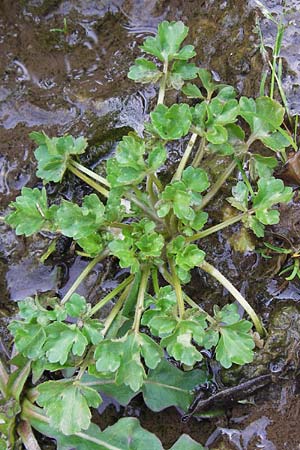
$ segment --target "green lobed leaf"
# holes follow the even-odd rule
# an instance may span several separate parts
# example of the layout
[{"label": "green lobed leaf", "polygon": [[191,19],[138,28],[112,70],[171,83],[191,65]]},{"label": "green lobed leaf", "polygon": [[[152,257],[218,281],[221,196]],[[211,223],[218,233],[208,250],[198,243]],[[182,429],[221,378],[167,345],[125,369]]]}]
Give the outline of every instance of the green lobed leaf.
[{"label": "green lobed leaf", "polygon": [[192,390],[198,385],[205,382],[207,378],[207,374],[203,371],[199,370],[195,370],[187,372],[181,371],[165,359],[164,358],[154,370],[150,370],[142,388],[144,400],[148,408],[149,408],[153,411],[160,411],[168,407],[173,406],[180,407],[183,411],[187,411],[193,399],[193,395]]},{"label": "green lobed leaf", "polygon": [[151,171],[155,171],[159,169],[165,162],[167,158],[167,153],[165,147],[160,143],[159,142],[149,153],[147,163]]},{"label": "green lobed leaf", "polygon": [[190,128],[192,117],[189,106],[186,104],[174,104],[169,108],[166,106],[161,104],[156,107],[154,111],[150,113],[151,120],[154,131],[163,139],[168,140],[172,140],[179,139],[184,136],[188,133]]},{"label": "green lobed leaf", "polygon": [[66,301],[65,307],[67,314],[72,317],[79,317],[85,313],[87,309],[87,304],[85,298],[76,293],[73,293],[67,302]]},{"label": "green lobed leaf", "polygon": [[138,58],[133,65],[129,68],[128,78],[133,80],[144,84],[149,83],[153,83],[157,82],[162,75],[162,72],[157,68],[156,64],[146,59],[142,58]]},{"label": "green lobed leaf", "polygon": [[19,321],[13,321],[9,324],[8,328],[14,336],[15,345],[18,351],[23,355],[30,359],[35,360],[44,354],[43,346],[46,341],[46,334],[43,326],[37,323],[26,323]]},{"label": "green lobed leaf", "polygon": [[34,153],[38,163],[37,176],[48,182],[50,181],[57,182],[61,181],[67,167],[71,155],[83,154],[87,146],[87,141],[84,137],[74,138],[73,136],[67,135],[63,137],[58,137],[50,138],[43,132],[31,132],[30,136],[39,146]]},{"label": "green lobed leaf", "polygon": [[191,83],[186,83],[182,88],[182,92],[189,98],[195,98],[202,99],[204,98],[200,90],[196,85]]},{"label": "green lobed leaf", "polygon": [[56,363],[65,364],[70,354],[77,356],[82,356],[88,344],[88,341],[81,331],[77,328],[75,324],[69,324],[54,322],[46,327],[47,338],[43,348],[46,353],[47,358],[50,363]]},{"label": "green lobed leaf", "polygon": [[91,420],[91,414],[90,407],[97,408],[101,402],[101,398],[97,392],[92,388],[87,386],[81,385],[79,381],[49,381],[39,385],[37,388],[39,394],[36,401],[38,405],[44,407],[47,415],[50,420],[50,426],[66,435],[70,435],[89,428]]},{"label": "green lobed leaf", "polygon": [[188,28],[181,21],[173,22],[164,21],[159,24],[157,35],[154,37],[147,37],[140,49],[156,57],[162,62],[171,60],[177,57],[179,59],[188,59],[194,56],[193,46],[184,47],[180,53],[180,46],[188,34]]},{"label": "green lobed leaf", "polygon": [[232,197],[227,198],[227,201],[234,207],[243,212],[247,211],[248,209],[248,198],[249,192],[247,187],[245,183],[241,181],[239,181],[232,189]]},{"label": "green lobed leaf", "polygon": [[182,435],[170,449],[171,450],[205,450],[205,448],[200,444],[195,441],[189,436],[185,434],[183,435]]},{"label": "green lobed leaf", "polygon": [[17,197],[15,202],[10,202],[10,207],[14,209],[14,211],[8,214],[5,219],[6,223],[16,229],[16,235],[22,235],[29,236],[43,229],[52,229],[54,225],[53,221],[57,207],[53,205],[52,207],[48,208],[47,201],[47,197],[45,187],[41,190],[34,188],[34,189],[23,187],[21,191],[21,196]]},{"label": "green lobed leaf", "polygon": [[189,80],[193,79],[197,77],[198,69],[195,64],[191,63],[187,63],[186,61],[175,61],[172,67],[171,71],[168,76],[167,82],[167,86],[178,90],[182,88],[185,80]]},{"label": "green lobed leaf", "polygon": [[216,349],[216,358],[224,368],[230,368],[233,363],[240,365],[252,362],[254,356],[253,349],[255,345],[253,338],[249,332],[252,327],[252,323],[244,320],[228,325],[219,327],[221,336]]},{"label": "green lobed leaf", "polygon": [[84,244],[84,239],[98,230],[104,221],[104,213],[105,207],[96,194],[91,194],[84,197],[81,207],[71,202],[63,201],[57,212],[57,223],[62,232],[65,236],[72,237],[76,240],[82,240],[81,243]]}]

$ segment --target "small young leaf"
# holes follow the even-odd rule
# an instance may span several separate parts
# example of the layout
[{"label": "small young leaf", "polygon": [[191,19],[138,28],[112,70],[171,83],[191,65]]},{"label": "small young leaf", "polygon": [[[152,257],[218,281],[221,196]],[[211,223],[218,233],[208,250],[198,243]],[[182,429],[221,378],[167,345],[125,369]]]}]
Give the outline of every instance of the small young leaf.
[{"label": "small young leaf", "polygon": [[187,59],[194,55],[192,46],[182,49],[181,53],[179,52],[180,46],[188,34],[188,28],[181,22],[172,22],[164,21],[159,24],[156,37],[148,37],[140,48],[145,51],[145,52],[157,57],[161,62],[170,61],[177,57],[180,59]]},{"label": "small young leaf", "polygon": [[185,80],[189,80],[193,79],[197,77],[198,68],[192,63],[188,63],[184,61],[175,61],[172,68],[167,81],[167,85],[175,89],[180,90],[183,85]]},{"label": "small young leaf", "polygon": [[66,310],[68,315],[75,318],[80,317],[86,310],[87,306],[85,298],[76,293],[73,293],[69,300],[66,302],[65,307]]},{"label": "small young leaf", "polygon": [[149,83],[153,83],[157,82],[162,75],[162,72],[158,70],[157,65],[152,62],[143,58],[139,58],[135,60],[135,64],[129,68],[128,78],[133,80],[144,84]]},{"label": "small young leaf", "polygon": [[200,444],[195,441],[189,436],[185,434],[183,435],[182,435],[170,449],[171,450],[205,450],[205,448]]},{"label": "small young leaf", "polygon": [[192,116],[188,104],[174,104],[169,108],[164,105],[160,104],[156,108],[150,115],[154,131],[163,139],[168,140],[172,140],[179,139],[187,134],[189,130],[191,124]]},{"label": "small young leaf", "polygon": [[38,163],[38,167],[37,176],[47,182],[52,181],[57,182],[61,181],[64,174],[67,168],[67,165],[71,155],[84,153],[87,146],[87,141],[84,137],[75,138],[69,135],[58,138],[50,138],[43,132],[34,132],[29,135],[39,146],[34,153]]},{"label": "small young leaf", "polygon": [[191,83],[188,83],[182,87],[182,92],[189,98],[193,98],[204,99],[204,98],[200,90],[196,85]]},{"label": "small young leaf", "polygon": [[22,235],[29,236],[43,229],[51,229],[53,225],[53,220],[52,222],[54,208],[56,212],[56,205],[48,209],[47,202],[47,197],[45,187],[41,190],[36,188],[32,189],[23,187],[21,192],[21,196],[17,197],[15,202],[10,202],[10,207],[15,210],[6,216],[5,221],[14,228],[16,229],[16,235]]}]

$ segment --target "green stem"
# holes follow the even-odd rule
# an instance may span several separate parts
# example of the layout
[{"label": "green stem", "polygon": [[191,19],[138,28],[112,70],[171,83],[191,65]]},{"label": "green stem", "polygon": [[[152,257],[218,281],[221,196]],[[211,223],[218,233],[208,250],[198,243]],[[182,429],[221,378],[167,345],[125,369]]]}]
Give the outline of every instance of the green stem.
[{"label": "green stem", "polygon": [[163,189],[163,186],[161,182],[157,176],[155,175],[157,174],[152,173],[148,176],[150,176],[150,178],[156,186],[159,192],[160,190],[160,193]]},{"label": "green stem", "polygon": [[203,197],[200,207],[196,208],[198,210],[203,209],[212,199],[218,192],[227,179],[231,174],[235,168],[236,167],[236,163],[237,162],[233,161],[231,163],[224,172],[218,179],[214,184],[210,191]]},{"label": "green stem", "polygon": [[239,170],[241,173],[243,180],[247,187],[249,192],[253,198],[255,194],[251,185],[244,169],[241,161],[236,158],[235,157],[235,161],[237,165]]},{"label": "green stem", "polygon": [[103,177],[97,174],[96,173],[77,162],[73,160],[68,161],[76,168],[87,175],[91,178],[100,183],[104,185],[109,188],[110,186],[109,182]]},{"label": "green stem", "polygon": [[156,213],[156,212],[150,209],[150,208],[137,198],[132,195],[130,195],[129,192],[126,196],[128,200],[135,204],[137,206],[143,211],[151,218],[156,222],[161,223],[163,223],[161,219],[160,220]]},{"label": "green stem", "polygon": [[41,450],[41,448],[38,443],[33,433],[30,423],[27,421],[21,420],[17,428],[18,435],[21,437],[22,441],[23,444],[26,449],[27,450]]},{"label": "green stem", "polygon": [[3,398],[5,398],[7,393],[7,386],[9,378],[9,376],[1,359],[0,360],[0,390],[2,394]]},{"label": "green stem", "polygon": [[216,320],[211,316],[202,308],[195,302],[186,294],[184,292],[184,298],[186,303],[193,308],[195,308],[199,309],[201,313],[205,314],[206,316],[207,321],[211,323],[212,324],[216,324]]},{"label": "green stem", "polygon": [[91,317],[97,312],[105,305],[111,300],[119,293],[125,289],[133,280],[134,279],[134,275],[132,274],[122,282],[108,294],[92,308],[88,315],[90,317]]},{"label": "green stem", "polygon": [[143,270],[137,298],[134,320],[132,328],[136,334],[139,332],[140,322],[144,307],[144,298],[150,272],[150,267],[146,266]]},{"label": "green stem", "polygon": [[260,320],[254,310],[251,306],[241,294],[226,277],[213,266],[205,261],[199,265],[200,268],[212,276],[224,286],[232,295],[244,309],[248,314],[253,322],[256,329],[258,333],[262,336],[265,334],[264,329],[262,325]]},{"label": "green stem", "polygon": [[198,167],[203,157],[205,149],[206,141],[205,137],[202,137],[201,140],[200,144],[197,151],[193,161],[192,164],[193,167]]},{"label": "green stem", "polygon": [[110,254],[108,250],[105,250],[101,253],[91,261],[88,264],[72,285],[63,298],[61,302],[61,305],[65,304],[76,290],[81,283],[96,265]]},{"label": "green stem", "polygon": [[94,189],[101,194],[106,197],[110,196],[109,195],[109,191],[104,188],[97,183],[89,177],[84,174],[74,167],[72,164],[68,164],[68,169],[79,178],[85,182]]},{"label": "green stem", "polygon": [[156,296],[157,295],[158,295],[160,289],[159,285],[158,276],[158,271],[156,267],[151,270],[152,281],[153,287]]},{"label": "green stem", "polygon": [[157,105],[165,103],[164,102],[164,98],[165,94],[167,77],[168,73],[168,61],[165,61],[164,64],[163,71],[163,75],[160,82],[160,86],[159,91]]},{"label": "green stem", "polygon": [[157,201],[157,197],[154,191],[153,186],[153,181],[149,175],[147,177],[146,186],[146,190],[149,196],[149,199],[151,203],[152,208],[154,208]]},{"label": "green stem", "polygon": [[116,317],[119,312],[121,309],[127,297],[129,292],[130,286],[127,286],[120,296],[119,298],[108,315],[105,321],[103,330],[102,331],[103,336],[105,336]]},{"label": "green stem", "polygon": [[169,258],[169,263],[173,282],[172,283],[175,290],[177,300],[178,310],[178,315],[180,319],[183,317],[185,309],[184,305],[183,294],[181,287],[181,284],[177,275],[175,268],[174,262],[170,259]]},{"label": "green stem", "polygon": [[186,242],[192,242],[202,238],[206,237],[223,229],[238,222],[244,218],[247,214],[250,214],[254,211],[250,210],[238,215],[234,216],[222,222],[221,223],[199,232],[189,237],[186,237]]},{"label": "green stem", "polygon": [[197,134],[193,132],[183,155],[175,173],[172,178],[172,181],[180,180],[182,175],[182,173],[186,165],[192,150],[197,138]]}]

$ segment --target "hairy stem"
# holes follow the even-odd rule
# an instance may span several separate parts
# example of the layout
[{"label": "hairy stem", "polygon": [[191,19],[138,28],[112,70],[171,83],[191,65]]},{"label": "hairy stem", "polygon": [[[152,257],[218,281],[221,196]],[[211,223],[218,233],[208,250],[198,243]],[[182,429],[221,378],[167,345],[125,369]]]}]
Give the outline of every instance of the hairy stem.
[{"label": "hairy stem", "polygon": [[206,237],[223,229],[238,222],[244,218],[247,214],[250,214],[254,211],[250,210],[243,213],[230,218],[216,225],[199,232],[189,237],[186,237],[186,242],[192,242],[202,238]]},{"label": "hairy stem", "polygon": [[205,149],[206,141],[207,140],[203,137],[202,136],[200,144],[193,161],[192,164],[193,167],[198,167],[203,157]]},{"label": "hairy stem", "polygon": [[196,210],[199,210],[204,208],[212,199],[218,192],[227,179],[231,174],[234,170],[236,166],[236,162],[232,161],[231,163],[224,172],[218,179],[214,184],[210,191],[203,197],[201,204]]},{"label": "hairy stem", "polygon": [[221,283],[233,296],[244,309],[248,314],[253,322],[256,329],[258,333],[262,336],[265,334],[264,329],[262,325],[260,320],[254,310],[251,306],[241,294],[226,277],[213,266],[205,261],[198,266],[203,270],[208,273]]},{"label": "hairy stem", "polygon": [[93,307],[89,313],[89,317],[93,316],[98,311],[111,300],[119,293],[125,289],[133,280],[135,275],[131,274],[122,282],[108,294]]},{"label": "hairy stem", "polygon": [[140,322],[144,307],[144,298],[147,286],[150,270],[149,266],[146,266],[143,270],[137,298],[136,308],[135,313],[134,320],[132,328],[136,334],[139,332]]},{"label": "hairy stem", "polygon": [[108,198],[109,194],[109,191],[97,183],[92,179],[81,172],[71,164],[68,164],[68,169],[79,178],[85,182],[94,189],[105,197]]},{"label": "hairy stem", "polygon": [[175,173],[172,178],[172,181],[180,180],[182,175],[182,173],[186,165],[192,150],[197,138],[197,134],[193,132],[183,155]]},{"label": "hairy stem", "polygon": [[175,268],[174,262],[170,259],[169,258],[169,263],[171,271],[172,279],[172,283],[175,290],[177,300],[178,310],[178,314],[179,318],[182,318],[184,314],[185,309],[184,305],[183,294],[180,281],[177,275]]},{"label": "hairy stem", "polygon": [[61,305],[65,304],[76,290],[81,283],[97,264],[109,255],[109,250],[105,250],[101,253],[91,261],[88,264],[67,292],[63,298],[61,302]]},{"label": "hairy stem", "polygon": [[22,440],[22,442],[27,450],[41,450],[41,448],[38,443],[33,433],[30,423],[27,421],[21,420],[17,428],[18,433]]},{"label": "hairy stem", "polygon": [[87,168],[81,164],[73,160],[70,160],[70,164],[72,165],[79,170],[87,175],[91,178],[92,178],[96,181],[104,185],[109,188],[110,186],[109,182],[103,177],[97,174],[91,170]]}]

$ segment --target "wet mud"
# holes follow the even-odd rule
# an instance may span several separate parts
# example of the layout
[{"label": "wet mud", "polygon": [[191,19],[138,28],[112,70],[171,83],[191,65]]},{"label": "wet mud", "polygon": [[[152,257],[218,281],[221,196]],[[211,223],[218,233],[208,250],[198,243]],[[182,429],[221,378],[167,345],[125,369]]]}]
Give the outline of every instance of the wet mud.
[{"label": "wet mud", "polygon": [[[197,53],[196,63],[213,71],[214,79],[234,85],[241,95],[259,96],[260,80],[264,64],[259,51],[259,40],[254,28],[257,11],[253,1],[241,0],[177,0],[116,0],[112,1],[76,0],[1,0],[0,5],[0,203],[2,216],[6,214],[9,204],[25,185],[42,187],[35,175],[34,145],[27,136],[32,130],[43,130],[52,137],[66,133],[87,136],[90,150],[82,159],[83,163],[101,174],[106,158],[113,152],[119,139],[133,129],[141,134],[144,122],[157,94],[155,87],[138,86],[126,78],[128,68],[139,54],[139,47],[146,35],[153,34],[161,20],[182,20],[190,27],[189,42],[195,44]],[[181,433],[187,433],[211,449],[235,449],[298,450],[300,444],[299,417],[299,383],[295,371],[257,393],[248,402],[226,410],[224,415],[211,419],[194,419],[185,424],[180,421],[180,413],[172,408],[155,415],[144,407],[139,396],[125,409],[110,404],[103,415],[94,418],[102,427],[114,423],[119,416],[138,416],[142,425],[159,436],[166,447],[171,446]],[[10,339],[5,330],[10,319],[16,312],[15,301],[35,293],[51,291],[63,295],[87,262],[68,246],[44,266],[39,259],[51,244],[47,237],[19,238],[0,220],[0,321],[1,349],[9,348]],[[239,227],[235,226],[203,242],[204,249],[210,254],[214,262],[245,295],[267,324],[271,313],[278,305],[297,304],[300,298],[300,282],[287,283],[277,274],[283,262],[277,259],[266,260],[253,251],[256,242],[247,241],[249,246],[241,253],[233,246],[235,233],[240,233]],[[300,70],[299,61],[299,16],[297,0],[289,0],[285,19],[289,26],[286,31],[282,51],[286,69],[283,80],[292,114],[300,112],[299,89]],[[92,301],[116,285],[119,275],[113,262],[99,264],[80,287],[78,292],[88,296]],[[213,302],[221,305],[231,299],[219,285],[202,273],[195,271],[189,293],[206,309]],[[299,202],[295,201],[283,215],[284,219],[271,233],[292,237],[294,245],[300,245],[298,218]],[[65,199],[80,198],[88,192],[73,176],[67,175],[59,193]],[[262,18],[261,23],[266,45],[272,46],[275,27]],[[218,221],[223,200],[227,193],[225,188],[211,210],[212,220]],[[281,12],[281,1],[266,0],[265,4],[278,16]],[[170,169],[181,153],[183,146],[179,144],[170,154]],[[47,188],[50,196],[58,194],[58,186],[51,185]],[[65,32],[50,31],[64,27],[64,17],[67,25]],[[45,441],[43,448],[51,448],[51,444]]]}]

